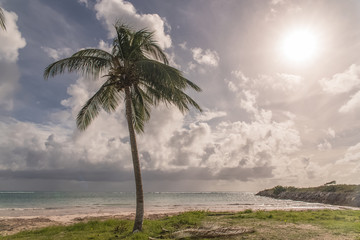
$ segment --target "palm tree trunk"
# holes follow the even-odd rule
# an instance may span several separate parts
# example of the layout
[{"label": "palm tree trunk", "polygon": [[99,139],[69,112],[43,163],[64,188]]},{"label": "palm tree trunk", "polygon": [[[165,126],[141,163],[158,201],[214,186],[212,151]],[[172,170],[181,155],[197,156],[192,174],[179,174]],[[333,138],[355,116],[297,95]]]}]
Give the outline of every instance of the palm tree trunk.
[{"label": "palm tree trunk", "polygon": [[131,148],[134,171],[136,188],[136,213],[134,225],[133,232],[142,230],[143,219],[144,213],[144,204],[143,191],[140,165],[135,133],[132,120],[132,110],[131,95],[130,88],[126,86],[125,91],[126,116],[129,130]]}]

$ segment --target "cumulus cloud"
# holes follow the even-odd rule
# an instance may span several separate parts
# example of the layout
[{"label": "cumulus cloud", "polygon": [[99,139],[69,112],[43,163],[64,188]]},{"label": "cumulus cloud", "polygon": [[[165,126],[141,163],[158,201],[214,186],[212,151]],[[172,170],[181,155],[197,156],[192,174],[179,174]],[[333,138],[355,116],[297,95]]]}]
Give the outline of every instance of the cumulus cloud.
[{"label": "cumulus cloud", "polygon": [[[131,169],[130,154],[129,142],[120,138],[127,136],[127,130],[124,121],[124,117],[120,108],[118,113],[110,115],[103,112],[93,123],[86,132],[79,132],[74,129],[74,125],[47,123],[49,124],[38,124],[27,122],[23,122],[13,119],[3,119],[0,123],[0,129],[3,135],[1,142],[0,152],[2,153],[0,160],[0,169],[11,171],[53,171],[67,170],[80,171],[95,171],[95,169],[102,171],[113,169]],[[67,121],[74,121],[78,109],[82,106],[94,87],[90,84],[85,84],[84,79],[80,79],[68,88],[68,92],[72,97],[63,101],[63,105],[68,106],[71,113],[71,118],[63,118]],[[80,89],[82,85],[89,87]],[[72,176],[76,180],[76,176]]]},{"label": "cumulus cloud", "polygon": [[360,91],[358,91],[360,87],[360,65],[353,64],[347,69],[343,73],[338,73],[329,78],[324,78],[319,81],[322,87],[323,91],[333,94],[349,93],[357,90],[355,94],[354,93],[346,103],[342,105],[338,111],[341,113],[346,113],[354,111],[360,103]]},{"label": "cumulus cloud", "polygon": [[280,5],[285,3],[285,0],[271,0],[271,4],[273,5],[277,5],[280,4]]},{"label": "cumulus cloud", "polygon": [[243,98],[241,98],[240,105],[240,106],[248,112],[250,113],[254,113],[254,114],[258,112],[258,107],[257,109],[256,103],[257,93],[249,90],[243,90],[242,92]]},{"label": "cumulus cloud", "polygon": [[184,42],[179,44],[179,45],[183,50],[187,50],[187,42],[186,41]]},{"label": "cumulus cloud", "polygon": [[176,60],[176,56],[174,52],[170,52],[172,53],[165,53],[169,62],[169,65],[180,70],[181,70],[181,65],[177,64],[175,58]]},{"label": "cumulus cloud", "polygon": [[193,59],[199,64],[211,66],[215,67],[218,66],[219,61],[220,59],[217,52],[213,50],[208,49],[204,50],[201,48],[192,48],[191,51],[192,51]]},{"label": "cumulus cloud", "polygon": [[331,144],[328,140],[324,139],[325,140],[321,143],[317,145],[317,147],[319,151],[323,151],[332,149],[332,145]]},{"label": "cumulus cloud", "polygon": [[356,65],[357,64],[352,64],[348,69],[341,73],[338,73],[334,75],[330,78],[324,78],[320,80],[320,83],[324,91],[329,93],[336,94],[348,92],[354,89],[355,89],[359,88],[360,84],[360,66]]},{"label": "cumulus cloud", "polygon": [[271,75],[267,75],[261,74],[254,78],[250,78],[244,74],[241,70],[234,70],[231,72],[232,80],[226,80],[230,91],[234,92],[238,92],[242,89],[252,89],[259,92],[262,91],[262,93],[267,94],[271,93],[269,89],[278,96],[279,92],[286,95],[292,94],[300,89],[303,81],[303,77],[298,75],[289,74],[283,73],[278,73]]},{"label": "cumulus cloud", "polygon": [[340,113],[347,113],[352,111],[358,108],[360,103],[360,91],[357,92],[357,93],[351,96],[349,101],[343,105],[341,107],[339,110]]},{"label": "cumulus cloud", "polygon": [[274,75],[259,75],[259,76],[255,81],[256,86],[259,87],[264,86],[262,87],[270,88],[274,90],[279,90],[286,93],[290,93],[292,91],[297,90],[297,89],[303,80],[301,76],[289,74],[282,73],[278,73]]},{"label": "cumulus cloud", "polygon": [[163,49],[170,47],[172,43],[170,35],[166,31],[169,30],[169,26],[166,21],[166,19],[162,18],[157,14],[141,14],[137,12],[134,6],[130,2],[123,0],[99,0],[95,5],[96,15],[99,20],[103,20],[105,24],[109,31],[109,37],[112,38],[115,36],[114,25],[118,20],[122,21],[126,21],[125,23],[137,29],[147,28],[155,32],[155,38],[159,44]]},{"label": "cumulus cloud", "polygon": [[84,4],[87,8],[89,5],[88,0],[78,0],[79,3]]},{"label": "cumulus cloud", "polygon": [[48,47],[41,47],[42,50],[51,58],[56,61],[62,58],[69,57],[73,51],[71,48],[62,48],[56,49]]},{"label": "cumulus cloud", "polygon": [[360,165],[359,158],[360,160],[360,143],[355,144],[357,145],[352,146],[347,149],[343,158],[336,162],[341,163],[354,163]]},{"label": "cumulus cloud", "polygon": [[232,76],[233,76],[239,80],[243,83],[247,83],[249,81],[249,77],[248,77],[240,70],[234,70],[232,71],[231,72]]},{"label": "cumulus cloud", "polygon": [[26,40],[22,37],[17,25],[18,16],[13,12],[9,12],[4,9],[4,14],[6,19],[6,23],[7,31],[0,31],[0,70],[1,74],[0,79],[0,107],[6,110],[12,110],[13,106],[13,95],[18,87],[18,83],[20,75],[16,62],[17,62],[19,53],[19,49],[24,48],[26,44]]},{"label": "cumulus cloud", "polygon": [[[271,119],[271,112],[260,109],[255,109],[253,114],[257,116],[250,122],[237,121],[233,122],[224,121],[212,126],[206,122],[212,119],[225,116],[226,112],[206,110],[204,114],[195,116],[195,122],[188,124],[186,118],[175,108],[161,105],[152,111],[152,116],[145,128],[145,133],[138,137],[139,150],[144,178],[150,181],[163,181],[164,179],[176,181],[189,179],[200,180],[227,180],[250,181],[254,179],[264,179],[273,177],[275,169],[282,165],[282,161],[298,150],[301,145],[299,134],[294,128],[292,121],[276,122]],[[19,121],[12,119],[0,122],[0,131],[4,133],[0,143],[1,148],[0,167],[2,179],[57,179],[69,181],[132,181],[131,155],[126,124],[122,105],[116,113],[109,115],[103,111],[86,132],[78,132],[71,126],[67,124],[37,124]],[[57,121],[74,121],[76,114],[84,103],[98,87],[100,83],[79,78],[75,83],[69,86],[68,90],[69,98],[63,100],[62,104],[67,107],[67,114],[59,111]]]},{"label": "cumulus cloud", "polygon": [[327,135],[329,135],[331,138],[335,138],[336,137],[336,133],[334,129],[330,128],[329,127],[326,131]]},{"label": "cumulus cloud", "polygon": [[98,46],[98,48],[108,52],[111,52],[112,51],[112,47],[110,43],[103,41],[105,40],[100,40]]},{"label": "cumulus cloud", "polygon": [[201,113],[203,114],[199,114],[196,119],[198,121],[209,121],[213,119],[223,117],[227,115],[227,113],[223,111],[211,111],[208,109],[206,109],[206,110]]},{"label": "cumulus cloud", "polygon": [[17,14],[13,12],[9,12],[4,9],[4,14],[6,21],[6,26],[7,30],[5,31],[0,31],[0,61],[12,62],[16,62],[18,58],[19,53],[19,49],[23,48],[26,46],[26,42],[24,38],[21,36],[21,32],[19,30],[16,21],[17,23],[18,18]]},{"label": "cumulus cloud", "polygon": [[248,82],[249,84],[249,77],[245,76],[245,75],[242,71],[238,70],[234,70],[231,72],[231,76],[234,77],[235,80],[231,81],[232,80],[225,79],[226,84],[227,82],[228,89],[232,92],[239,92],[239,90],[247,86],[246,85]]}]

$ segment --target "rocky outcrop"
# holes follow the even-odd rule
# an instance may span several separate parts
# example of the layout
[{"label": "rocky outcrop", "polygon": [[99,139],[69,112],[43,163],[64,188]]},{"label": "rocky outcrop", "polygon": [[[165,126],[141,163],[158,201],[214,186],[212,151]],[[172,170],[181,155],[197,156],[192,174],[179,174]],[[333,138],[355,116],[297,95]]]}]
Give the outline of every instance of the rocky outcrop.
[{"label": "rocky outcrop", "polygon": [[356,191],[352,192],[337,192],[336,190],[332,192],[318,191],[319,190],[323,190],[322,188],[316,189],[317,188],[312,188],[308,190],[306,189],[298,189],[293,187],[287,188],[283,187],[280,191],[276,189],[282,186],[278,186],[274,188],[261,191],[256,195],[280,199],[288,199],[297,201],[312,202],[328,204],[337,205],[357,207],[360,207],[360,192]]}]

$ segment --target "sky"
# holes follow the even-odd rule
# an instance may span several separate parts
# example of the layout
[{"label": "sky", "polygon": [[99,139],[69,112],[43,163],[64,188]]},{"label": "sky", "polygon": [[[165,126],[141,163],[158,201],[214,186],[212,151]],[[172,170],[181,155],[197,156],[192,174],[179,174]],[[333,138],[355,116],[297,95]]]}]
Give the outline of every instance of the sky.
[{"label": "sky", "polygon": [[167,55],[171,65],[181,70],[185,76],[202,88],[202,93],[188,92],[204,110],[201,114],[194,109],[184,115],[172,106],[160,105],[152,109],[150,121],[146,124],[144,133],[137,136],[145,192],[158,191],[256,191],[278,185],[303,187],[321,185],[330,181],[347,184],[360,184],[360,1],[354,0],[299,1],[279,0],[242,1],[236,0],[188,0],[176,1],[154,0],[0,0],[6,19],[6,31],[0,31],[0,190],[23,191],[134,191],[134,180],[128,133],[123,105],[113,114],[102,113],[85,132],[76,130],[75,119],[79,110],[101,84],[102,79],[88,79],[76,74],[65,74],[44,81],[43,73],[46,66],[83,48],[111,49],[115,22],[119,20],[138,30],[145,28],[155,32],[155,38]]}]

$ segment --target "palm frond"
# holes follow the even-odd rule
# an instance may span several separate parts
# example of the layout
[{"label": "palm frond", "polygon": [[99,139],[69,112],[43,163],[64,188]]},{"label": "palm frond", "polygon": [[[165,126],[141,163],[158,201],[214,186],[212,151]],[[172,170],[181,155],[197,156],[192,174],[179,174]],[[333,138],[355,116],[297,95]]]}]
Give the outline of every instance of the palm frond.
[{"label": "palm frond", "polygon": [[189,107],[192,106],[201,112],[202,111],[201,107],[197,104],[195,100],[194,100],[180,89],[165,86],[161,86],[161,88],[158,86],[149,85],[145,84],[146,86],[147,93],[153,100],[154,105],[156,105],[161,102],[172,105],[176,106],[182,113],[189,111]]},{"label": "palm frond", "polygon": [[122,59],[127,59],[130,52],[129,48],[131,44],[131,35],[133,34],[130,28],[127,26],[118,22],[117,22],[115,26],[117,37],[115,38],[113,43],[114,47],[112,54],[118,56]]},{"label": "palm frond", "polygon": [[76,122],[77,126],[80,130],[85,130],[90,124],[98,115],[102,108],[109,113],[115,111],[119,104],[122,98],[121,92],[117,91],[116,86],[110,84],[114,82],[114,78],[109,78],[100,88],[86,103],[82,108],[78,114]]},{"label": "palm frond", "polygon": [[84,131],[90,124],[98,115],[101,110],[101,104],[100,97],[99,97],[101,89],[93,95],[86,103],[82,108],[78,114],[77,117],[76,121],[77,127],[78,129]]},{"label": "palm frond", "polygon": [[154,58],[154,59],[159,61],[167,65],[169,64],[169,62],[166,55],[156,41],[153,40],[153,36],[154,34],[153,32],[149,35],[149,39],[145,39],[148,41],[144,41],[144,42],[141,46],[146,52],[149,56],[150,54],[150,58]]},{"label": "palm frond", "polygon": [[168,65],[158,62],[154,60],[147,59],[143,59],[135,63],[135,64],[141,73],[141,82],[146,82],[151,85],[159,89],[166,87],[178,88],[179,89],[184,90],[188,88],[192,89],[198,92],[202,91],[201,88],[194,83],[182,76],[180,71]]},{"label": "palm frond", "polygon": [[3,10],[2,9],[1,7],[0,9],[0,27],[4,30],[6,30],[6,24],[5,26],[6,21]]},{"label": "palm frond", "polygon": [[116,85],[118,82],[117,80],[111,77],[102,85],[103,91],[100,96],[101,100],[101,105],[104,110],[109,113],[114,112],[123,98],[122,94],[121,96],[122,91],[119,90]]},{"label": "palm frond", "polygon": [[129,59],[137,59],[135,60],[144,59],[152,59],[157,60],[165,64],[168,64],[168,60],[165,54],[157,43],[154,39],[154,32],[150,32],[145,28],[134,33],[131,43],[131,52],[129,56]]},{"label": "palm frond", "polygon": [[78,72],[85,76],[89,76],[98,77],[101,72],[107,68],[111,66],[111,62],[107,59],[99,57],[91,56],[71,56],[73,57],[66,58],[53,63],[46,67],[44,74],[44,78],[47,79],[50,77],[54,77],[55,75],[62,74],[66,72]]},{"label": "palm frond", "polygon": [[87,56],[94,57],[98,57],[106,59],[109,61],[111,61],[113,56],[109,53],[103,50],[99,49],[83,49],[73,54],[72,57],[80,57]]},{"label": "palm frond", "polygon": [[185,80],[187,85],[187,86],[191,88],[197,92],[201,92],[202,90],[199,86],[189,80],[185,78],[182,80]]},{"label": "palm frond", "polygon": [[132,89],[132,97],[133,119],[133,124],[135,129],[137,133],[143,133],[144,131],[144,125],[150,118],[150,109],[153,104],[152,98],[145,93],[140,87],[135,85]]}]

